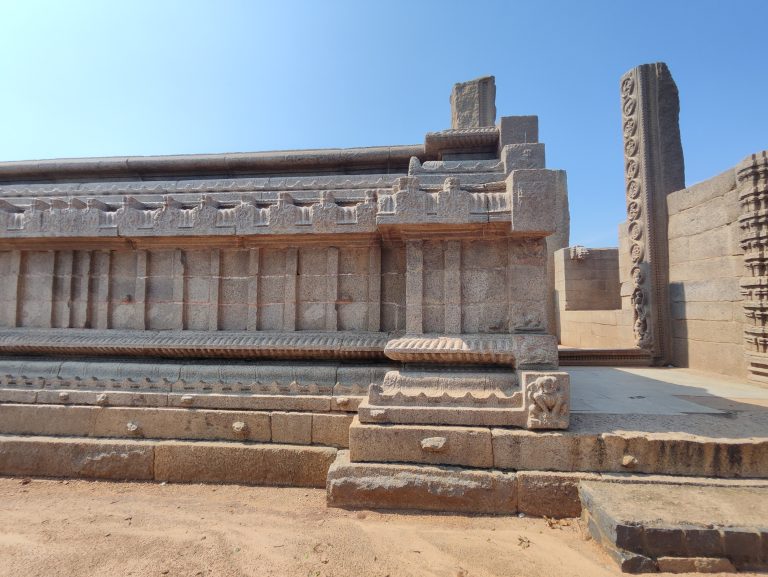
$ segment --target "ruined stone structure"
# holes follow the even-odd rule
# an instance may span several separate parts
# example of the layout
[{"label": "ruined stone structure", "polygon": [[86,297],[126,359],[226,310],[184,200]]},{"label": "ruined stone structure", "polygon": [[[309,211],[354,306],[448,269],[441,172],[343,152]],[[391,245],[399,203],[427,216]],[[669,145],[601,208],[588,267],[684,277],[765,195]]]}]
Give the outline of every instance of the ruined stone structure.
[{"label": "ruined stone structure", "polygon": [[[596,383],[591,368],[581,374],[581,410],[571,414],[571,375],[558,369],[561,358],[569,364],[677,364],[765,381],[768,376],[766,225],[768,158],[763,151],[709,181],[685,188],[677,116],[677,90],[665,64],[634,68],[621,79],[628,222],[621,225],[619,248],[568,247],[568,206],[564,171],[547,169],[534,116],[497,117],[492,76],[456,85],[451,95],[452,129],[427,134],[422,145],[336,150],[0,163],[0,474],[325,487],[331,506],[583,517],[587,529],[627,571],[768,566],[768,531],[752,513],[746,521],[716,529],[690,504],[691,525],[659,512],[635,522],[622,508],[626,496],[655,501],[706,484],[708,496],[725,492],[762,495],[768,486],[768,443],[764,414],[746,408],[723,421],[722,399],[706,397],[698,407],[678,392],[665,398],[678,408],[657,407],[631,388],[636,384],[658,390],[661,382],[645,375],[628,388],[619,369],[606,369],[611,382]],[[624,387],[624,403],[646,406],[646,413],[632,413],[612,391]],[[584,392],[602,386],[605,393],[585,402]]]},{"label": "ruined stone structure", "polygon": [[[245,412],[231,423],[228,439],[347,446],[347,428],[359,404],[360,423],[373,428],[387,424],[470,425],[557,429],[569,426],[568,375],[558,371],[557,341],[551,330],[551,253],[559,246],[545,240],[555,233],[568,236],[565,172],[544,169],[544,146],[538,142],[536,117],[506,117],[495,127],[495,88],[493,76],[455,86],[451,97],[454,128],[426,135],[424,145],[330,151],[28,162],[0,164],[0,355],[0,401],[27,404],[260,411],[267,424]],[[174,438],[173,425],[150,427],[143,418],[125,422],[127,436]],[[427,442],[425,454],[440,453]]]}]

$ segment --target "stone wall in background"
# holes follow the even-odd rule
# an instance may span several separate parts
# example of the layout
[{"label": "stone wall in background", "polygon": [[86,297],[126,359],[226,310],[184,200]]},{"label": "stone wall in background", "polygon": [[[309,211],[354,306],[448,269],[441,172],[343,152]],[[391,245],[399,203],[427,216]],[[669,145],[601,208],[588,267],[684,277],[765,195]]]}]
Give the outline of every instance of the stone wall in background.
[{"label": "stone wall in background", "polygon": [[555,274],[555,295],[557,306],[559,338],[562,346],[590,349],[627,349],[635,347],[632,332],[632,310],[622,310],[619,288],[619,251],[615,248],[605,248],[597,249],[574,246],[556,251],[554,256]]},{"label": "stone wall in background", "polygon": [[718,176],[668,195],[669,298],[672,323],[673,365],[742,377],[746,376],[743,339],[744,317],[740,283],[745,270],[743,252],[740,246],[739,218],[741,213],[735,170],[731,169]]}]

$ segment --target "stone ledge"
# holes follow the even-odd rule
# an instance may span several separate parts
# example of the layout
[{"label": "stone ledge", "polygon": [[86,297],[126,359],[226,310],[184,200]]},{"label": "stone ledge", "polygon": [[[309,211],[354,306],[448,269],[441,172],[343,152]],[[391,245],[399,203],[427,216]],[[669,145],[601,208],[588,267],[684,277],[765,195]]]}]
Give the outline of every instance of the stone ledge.
[{"label": "stone ledge", "polygon": [[514,514],[517,510],[516,478],[514,474],[495,471],[475,471],[450,467],[350,463],[348,451],[340,451],[328,472],[327,497],[329,506],[347,508],[403,509],[492,514]]},{"label": "stone ledge", "polygon": [[132,480],[207,483],[231,483],[253,485],[308,487],[324,488],[328,469],[335,458],[337,450],[330,447],[257,444],[228,442],[186,441],[109,440],[74,437],[63,438],[38,436],[32,437],[0,435],[0,475],[122,480]]},{"label": "stone ledge", "polygon": [[348,430],[353,418],[351,414],[267,411],[121,407],[112,406],[0,404],[0,434],[11,435],[74,436],[78,437],[168,440],[194,440],[274,443],[348,447]]},{"label": "stone ledge", "polygon": [[672,484],[654,485],[639,484],[622,486],[584,481],[578,489],[583,506],[583,517],[588,529],[595,539],[609,551],[626,572],[647,572],[668,567],[683,567],[696,568],[696,558],[711,560],[701,567],[705,569],[719,559],[726,559],[739,569],[751,569],[768,566],[768,511],[765,506],[766,488],[736,487],[684,487]]},{"label": "stone ledge", "polygon": [[197,358],[204,357],[253,359],[257,358],[346,360],[351,359],[378,359],[383,357],[383,351],[388,339],[388,333],[342,332],[335,333],[302,331],[290,332],[178,331],[157,331],[77,329],[23,329],[0,329],[0,354],[19,354],[147,356],[178,358]]}]

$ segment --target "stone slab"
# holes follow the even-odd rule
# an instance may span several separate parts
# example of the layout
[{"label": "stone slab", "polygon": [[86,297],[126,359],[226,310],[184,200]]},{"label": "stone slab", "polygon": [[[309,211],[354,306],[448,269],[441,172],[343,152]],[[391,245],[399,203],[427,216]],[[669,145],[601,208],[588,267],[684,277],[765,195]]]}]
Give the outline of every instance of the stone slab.
[{"label": "stone slab", "polygon": [[64,477],[73,478],[123,480],[152,480],[154,471],[154,446],[151,442],[122,440],[118,441],[97,439],[4,436],[0,437],[0,474],[18,476]]},{"label": "stone slab", "polygon": [[325,412],[330,410],[331,401],[329,396],[292,395],[252,395],[230,394],[213,394],[203,393],[195,394],[169,393],[168,398],[168,407],[224,409],[262,410],[295,411],[314,411]]},{"label": "stone slab", "polygon": [[625,485],[590,482],[582,482],[579,491],[590,533],[618,551],[655,560],[662,557],[704,557],[729,559],[739,570],[768,566],[763,540],[768,538],[768,489],[753,487],[696,487],[667,484],[637,484]]},{"label": "stone slab", "polygon": [[762,414],[742,426],[737,422],[707,415],[691,417],[588,415],[573,415],[570,430],[559,432],[539,432],[493,428],[493,443],[494,467],[503,470],[538,470],[600,472],[625,472],[675,475],[747,478],[768,478],[768,437],[764,436],[766,431]]},{"label": "stone slab", "polygon": [[514,514],[517,510],[517,489],[515,475],[498,471],[479,471],[448,467],[359,463],[350,463],[348,451],[340,451],[328,473],[327,494],[329,506],[348,508],[405,509],[450,512],[494,514]]},{"label": "stone slab", "polygon": [[199,483],[234,483],[256,485],[307,487],[324,487],[328,470],[336,455],[336,449],[325,447],[313,447],[285,445],[212,442],[189,443],[170,441],[157,443],[155,450],[155,479],[161,481]]},{"label": "stone slab", "polygon": [[312,442],[313,444],[345,448],[349,448],[349,428],[354,418],[354,414],[312,414]]},{"label": "stone slab", "polygon": [[490,468],[494,465],[490,429],[471,427],[448,427],[413,425],[384,425],[362,424],[356,416],[349,430],[350,454],[351,460],[355,462],[400,462],[453,465],[482,468]]},{"label": "stone slab", "polygon": [[274,412],[271,415],[272,438],[273,442],[292,444],[308,445],[312,443],[312,414],[308,413]]}]

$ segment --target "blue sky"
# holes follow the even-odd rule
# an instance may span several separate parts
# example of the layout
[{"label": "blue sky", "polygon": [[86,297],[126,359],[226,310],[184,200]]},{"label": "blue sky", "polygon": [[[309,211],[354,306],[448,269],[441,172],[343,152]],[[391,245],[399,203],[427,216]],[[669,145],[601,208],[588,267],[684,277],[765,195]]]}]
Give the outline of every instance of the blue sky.
[{"label": "blue sky", "polygon": [[188,0],[62,1],[0,0],[0,160],[93,156],[198,153],[421,143],[426,132],[450,127],[449,93],[453,83],[486,74],[496,75],[498,115],[538,114],[549,167],[568,171],[572,223],[571,242],[595,247],[616,245],[617,224],[624,219],[622,159],[618,81],[622,73],[639,63],[667,61],[680,90],[682,134],[688,184],[716,175],[751,153],[768,148],[766,30],[768,2],[762,0],[568,1],[389,1],[384,2]]}]

